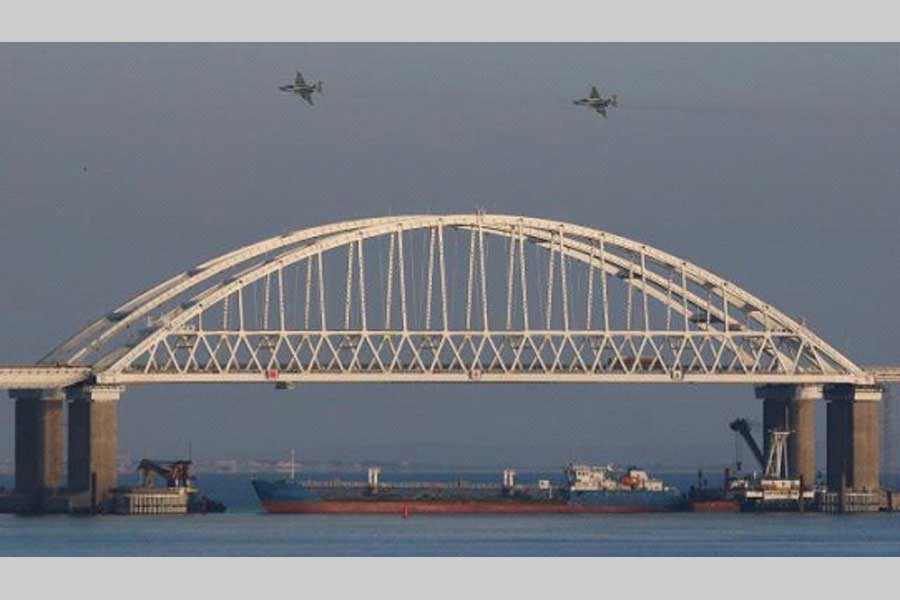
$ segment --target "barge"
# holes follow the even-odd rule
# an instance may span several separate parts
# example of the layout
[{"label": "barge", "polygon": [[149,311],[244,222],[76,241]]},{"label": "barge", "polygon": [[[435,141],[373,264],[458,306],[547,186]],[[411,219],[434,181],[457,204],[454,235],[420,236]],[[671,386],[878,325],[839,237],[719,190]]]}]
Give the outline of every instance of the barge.
[{"label": "barge", "polygon": [[[108,509],[114,514],[132,515],[145,514],[177,514],[222,512],[226,510],[224,504],[209,498],[195,485],[195,481],[190,472],[191,460],[161,461],[143,459],[138,467],[141,481],[138,486],[119,487],[115,489]],[[155,483],[156,476],[161,476],[166,482],[165,487],[157,487]]]}]

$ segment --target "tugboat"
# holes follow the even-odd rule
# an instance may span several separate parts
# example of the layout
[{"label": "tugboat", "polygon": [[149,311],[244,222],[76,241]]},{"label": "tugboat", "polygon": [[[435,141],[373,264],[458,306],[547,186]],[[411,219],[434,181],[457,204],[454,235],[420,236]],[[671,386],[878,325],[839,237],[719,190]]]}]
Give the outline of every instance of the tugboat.
[{"label": "tugboat", "polygon": [[701,469],[698,473],[697,484],[690,487],[688,494],[688,507],[693,512],[740,512],[741,504],[733,495],[728,493],[730,485],[733,480],[730,469],[726,468],[724,474],[724,488],[712,488],[708,486]]}]

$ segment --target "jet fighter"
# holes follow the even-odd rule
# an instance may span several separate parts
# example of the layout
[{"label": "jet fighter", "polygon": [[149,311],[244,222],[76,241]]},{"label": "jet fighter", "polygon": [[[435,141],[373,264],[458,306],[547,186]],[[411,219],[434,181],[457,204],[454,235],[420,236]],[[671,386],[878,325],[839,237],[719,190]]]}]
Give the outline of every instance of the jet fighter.
[{"label": "jet fighter", "polygon": [[280,91],[293,93],[298,95],[304,99],[309,105],[314,105],[312,98],[313,92],[323,93],[323,81],[318,81],[314,84],[309,84],[305,81],[301,72],[297,70],[295,79],[293,84],[282,85],[278,87]]},{"label": "jet fighter", "polygon": [[586,106],[592,108],[599,114],[607,119],[607,107],[618,107],[617,99],[617,95],[613,94],[608,97],[603,97],[598,91],[596,86],[592,86],[590,96],[572,101],[575,106]]}]

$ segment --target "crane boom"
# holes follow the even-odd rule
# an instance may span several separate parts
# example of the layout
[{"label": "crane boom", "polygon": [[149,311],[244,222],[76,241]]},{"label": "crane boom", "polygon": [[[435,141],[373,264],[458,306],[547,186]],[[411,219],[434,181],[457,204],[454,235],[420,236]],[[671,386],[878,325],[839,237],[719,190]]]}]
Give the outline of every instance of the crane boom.
[{"label": "crane boom", "polygon": [[142,485],[145,487],[153,487],[153,482],[156,474],[163,477],[169,487],[183,487],[189,485],[190,477],[189,469],[191,464],[190,460],[163,461],[147,459],[142,459],[138,467],[138,469],[142,476]]},{"label": "crane boom", "polygon": [[750,431],[750,426],[746,419],[739,418],[729,424],[730,429],[740,434],[747,444],[762,469],[766,469],[766,461],[761,450],[757,444]]}]

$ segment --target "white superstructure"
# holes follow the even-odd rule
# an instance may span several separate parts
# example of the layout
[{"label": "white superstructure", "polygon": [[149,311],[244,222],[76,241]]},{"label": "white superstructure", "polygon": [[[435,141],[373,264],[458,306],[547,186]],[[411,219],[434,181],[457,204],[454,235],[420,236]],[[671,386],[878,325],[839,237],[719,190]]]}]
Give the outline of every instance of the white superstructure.
[{"label": "white superstructure", "polygon": [[581,464],[571,464],[566,469],[566,477],[570,491],[587,491],[631,489],[653,491],[662,491],[667,489],[662,480],[650,478],[646,471],[632,468],[625,471],[619,471],[610,465],[600,466]]}]

